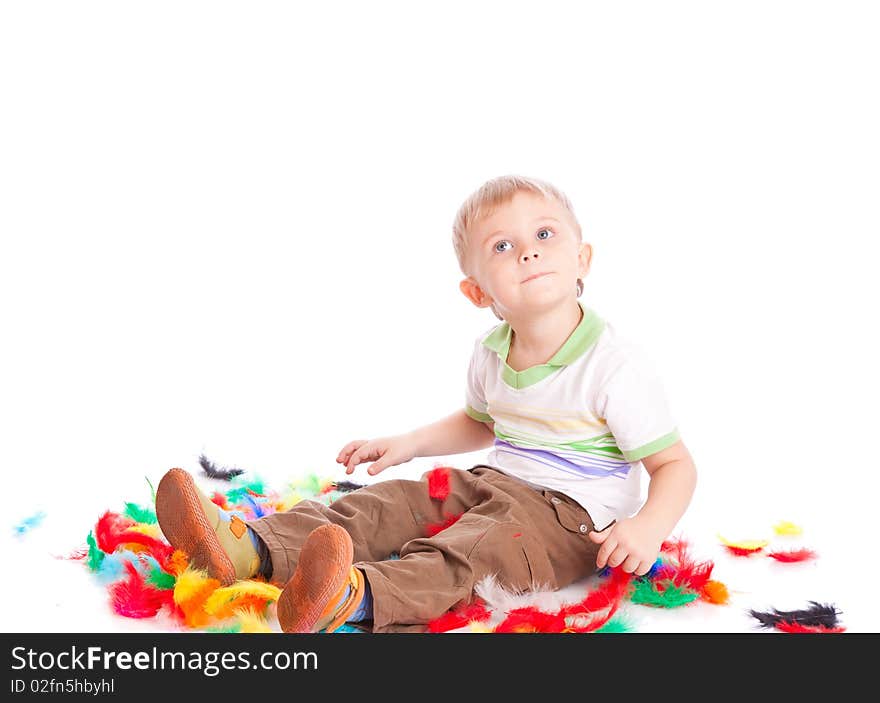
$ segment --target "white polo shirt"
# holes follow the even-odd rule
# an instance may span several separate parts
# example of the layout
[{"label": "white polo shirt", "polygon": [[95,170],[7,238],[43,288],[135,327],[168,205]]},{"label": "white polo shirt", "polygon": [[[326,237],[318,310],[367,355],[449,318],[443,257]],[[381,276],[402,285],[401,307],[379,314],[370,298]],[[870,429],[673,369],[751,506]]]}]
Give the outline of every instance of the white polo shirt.
[{"label": "white polo shirt", "polygon": [[639,347],[618,335],[612,326],[579,301],[584,316],[567,340],[547,363],[516,372],[506,362],[513,332],[507,322],[498,325],[477,337],[468,372],[465,408],[470,417],[483,422],[494,421],[495,441],[485,463],[537,487],[558,491],[570,496],[587,510],[598,530],[635,513],[641,505],[641,459],[669,447],[680,438],[659,379]]}]

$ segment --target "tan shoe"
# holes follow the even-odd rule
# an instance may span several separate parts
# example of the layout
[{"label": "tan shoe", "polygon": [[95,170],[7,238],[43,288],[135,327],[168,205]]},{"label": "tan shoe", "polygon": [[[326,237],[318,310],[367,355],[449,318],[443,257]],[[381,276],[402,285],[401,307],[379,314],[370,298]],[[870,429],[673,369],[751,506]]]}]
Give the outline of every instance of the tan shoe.
[{"label": "tan shoe", "polygon": [[247,524],[236,515],[227,520],[222,511],[199,490],[190,474],[179,468],[172,468],[162,478],[156,490],[156,512],[159,525],[165,537],[173,547],[186,553],[194,567],[206,570],[210,576],[217,579],[224,585],[228,585],[239,579],[244,579],[255,575],[259,569],[259,556],[247,532]]},{"label": "tan shoe", "polygon": [[362,572],[352,566],[353,546],[349,535],[340,525],[328,524],[317,528],[309,534],[302,548],[295,572],[282,591],[277,604],[278,621],[284,632],[301,633],[325,631],[332,632],[339,628],[357,609],[363,598],[365,587],[365,580]]}]

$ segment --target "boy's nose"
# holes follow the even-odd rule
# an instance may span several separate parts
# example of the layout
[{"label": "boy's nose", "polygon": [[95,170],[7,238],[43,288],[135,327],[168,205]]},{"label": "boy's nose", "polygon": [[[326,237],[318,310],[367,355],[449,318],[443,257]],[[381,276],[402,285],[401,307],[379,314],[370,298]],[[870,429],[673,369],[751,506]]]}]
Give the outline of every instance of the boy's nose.
[{"label": "boy's nose", "polygon": [[531,258],[535,260],[539,259],[539,254],[536,250],[531,252],[524,253],[521,257],[521,262],[526,262]]}]

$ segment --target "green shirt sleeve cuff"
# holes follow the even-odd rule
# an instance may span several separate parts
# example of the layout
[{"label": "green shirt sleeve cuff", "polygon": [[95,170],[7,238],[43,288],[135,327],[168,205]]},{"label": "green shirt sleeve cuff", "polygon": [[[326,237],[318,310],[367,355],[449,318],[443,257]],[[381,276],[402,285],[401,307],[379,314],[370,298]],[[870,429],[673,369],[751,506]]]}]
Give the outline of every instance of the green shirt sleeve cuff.
[{"label": "green shirt sleeve cuff", "polygon": [[468,405],[465,405],[465,411],[469,417],[477,421],[484,422],[493,422],[493,418],[489,415],[484,413],[479,412]]},{"label": "green shirt sleeve cuff", "polygon": [[633,450],[622,450],[624,458],[629,462],[635,462],[669,447],[676,443],[680,438],[680,434],[677,428],[671,432],[651,442]]}]

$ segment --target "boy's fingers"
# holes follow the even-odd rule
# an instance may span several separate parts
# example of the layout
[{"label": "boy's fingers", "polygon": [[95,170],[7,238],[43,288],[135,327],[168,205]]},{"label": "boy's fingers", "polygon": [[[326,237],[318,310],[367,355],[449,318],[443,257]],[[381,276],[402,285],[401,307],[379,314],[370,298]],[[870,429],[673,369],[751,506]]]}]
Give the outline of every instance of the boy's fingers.
[{"label": "boy's fingers", "polygon": [[628,556],[623,563],[622,568],[624,572],[629,573],[633,573],[637,572],[641,565],[641,561],[636,557],[632,556]]},{"label": "boy's fingers", "polygon": [[597,544],[601,544],[605,542],[611,533],[610,531],[605,531],[599,532],[595,531],[591,531],[588,536],[593,542]]},{"label": "boy's fingers", "polygon": [[355,451],[349,458],[346,463],[347,469],[347,473],[351,473],[360,461],[359,451]]},{"label": "boy's fingers", "polygon": [[609,535],[604,542],[597,555],[597,567],[602,568],[607,564],[608,558],[617,546],[617,542],[616,539]]},{"label": "boy's fingers", "polygon": [[365,440],[356,440],[350,442],[343,447],[339,454],[337,458],[337,462],[346,463],[350,454],[356,449],[360,446],[365,443]]},{"label": "boy's fingers", "polygon": [[627,557],[627,553],[622,547],[618,546],[614,551],[608,558],[608,565],[613,568],[618,566],[622,564]]}]

